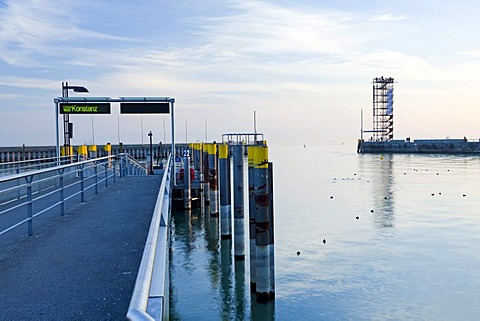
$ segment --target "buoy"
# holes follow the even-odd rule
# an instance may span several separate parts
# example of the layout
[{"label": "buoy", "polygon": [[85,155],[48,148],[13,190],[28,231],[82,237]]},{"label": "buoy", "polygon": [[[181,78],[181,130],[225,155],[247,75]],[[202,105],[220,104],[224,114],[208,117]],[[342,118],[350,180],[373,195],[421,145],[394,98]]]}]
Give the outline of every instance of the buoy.
[{"label": "buoy", "polygon": [[436,194],[433,193],[430,195],[434,196]]},{"label": "buoy", "polygon": [[387,197],[384,197],[385,200],[387,200]]},{"label": "buoy", "polygon": [[326,239],[323,239],[323,243],[325,244],[326,243]]},{"label": "buoy", "polygon": [[331,196],[330,195],[330,199],[333,199],[335,197]]},{"label": "buoy", "polygon": [[380,156],[380,160],[383,160],[385,158],[382,156]]},{"label": "buoy", "polygon": [[297,256],[301,255],[300,254],[300,251],[297,251]]},{"label": "buoy", "polygon": [[463,197],[466,197],[466,194],[463,194]]},{"label": "buoy", "polygon": [[369,212],[374,213],[374,210],[373,209]]},{"label": "buoy", "polygon": [[357,221],[359,218],[359,216],[356,216]]}]

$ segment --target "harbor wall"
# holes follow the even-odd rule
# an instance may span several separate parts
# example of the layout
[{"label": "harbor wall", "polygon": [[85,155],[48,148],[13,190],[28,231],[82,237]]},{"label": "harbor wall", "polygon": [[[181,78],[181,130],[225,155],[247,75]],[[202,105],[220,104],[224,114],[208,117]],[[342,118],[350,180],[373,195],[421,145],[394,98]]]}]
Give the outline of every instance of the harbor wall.
[{"label": "harbor wall", "polygon": [[417,140],[392,140],[387,142],[369,141],[358,140],[357,153],[411,153],[434,154],[480,154],[480,141],[469,141],[465,139],[421,139]]},{"label": "harbor wall", "polygon": [[[3,163],[44,158],[56,157],[56,146],[14,146],[12,147],[0,147],[0,163]],[[124,152],[129,154],[136,159],[146,159],[150,152],[149,144],[118,144],[114,145],[111,145],[111,153],[117,155]],[[171,151],[171,144],[161,144],[163,145],[154,144],[152,150],[155,158],[164,157]],[[96,149],[97,157],[107,156],[107,152],[103,145],[98,145],[98,148]],[[182,155],[182,150],[189,147],[186,143],[181,144],[175,143],[176,154]],[[80,147],[84,146],[83,145],[72,146],[75,155]]]}]

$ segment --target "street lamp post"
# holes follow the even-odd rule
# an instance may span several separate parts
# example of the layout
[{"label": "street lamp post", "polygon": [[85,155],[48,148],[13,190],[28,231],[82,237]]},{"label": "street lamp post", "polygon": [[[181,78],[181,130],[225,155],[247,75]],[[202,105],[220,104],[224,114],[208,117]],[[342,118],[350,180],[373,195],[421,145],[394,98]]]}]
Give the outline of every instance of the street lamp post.
[{"label": "street lamp post", "polygon": [[[63,117],[64,139],[64,143],[65,155],[68,156],[70,155],[70,139],[73,138],[73,124],[69,122],[69,114],[64,112]],[[68,95],[68,90],[73,90],[74,92],[81,93],[87,93],[89,92],[87,88],[82,86],[70,86],[69,87],[68,82],[63,83],[62,81],[62,97],[67,99]]]},{"label": "street lamp post", "polygon": [[151,176],[153,173],[153,150],[152,141],[153,133],[150,131],[148,135],[150,140],[150,165],[149,170]]}]

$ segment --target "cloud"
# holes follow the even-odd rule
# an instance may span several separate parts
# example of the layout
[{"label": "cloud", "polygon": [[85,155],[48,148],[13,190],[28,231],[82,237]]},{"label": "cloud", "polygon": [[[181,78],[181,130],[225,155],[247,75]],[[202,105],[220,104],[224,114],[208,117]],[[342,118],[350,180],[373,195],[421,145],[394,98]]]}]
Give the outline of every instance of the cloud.
[{"label": "cloud", "polygon": [[397,21],[409,19],[408,18],[406,15],[401,15],[389,13],[383,13],[381,14],[376,14],[370,17],[369,20],[371,22],[392,22]]}]

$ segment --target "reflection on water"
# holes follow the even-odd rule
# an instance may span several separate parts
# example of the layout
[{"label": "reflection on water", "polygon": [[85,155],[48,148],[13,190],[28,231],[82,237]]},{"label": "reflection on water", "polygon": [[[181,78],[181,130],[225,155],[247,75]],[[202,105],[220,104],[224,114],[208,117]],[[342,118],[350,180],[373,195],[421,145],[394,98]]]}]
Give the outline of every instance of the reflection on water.
[{"label": "reflection on water", "polygon": [[299,147],[277,148],[272,146],[269,153],[275,164],[275,227],[276,299],[268,304],[257,304],[254,295],[250,294],[248,261],[234,261],[231,240],[220,240],[218,218],[213,218],[198,211],[173,213],[171,268],[171,315],[173,320],[445,320],[480,320],[480,286],[480,214],[480,157],[413,155],[357,155],[354,149],[337,149],[307,148]]},{"label": "reflection on water", "polygon": [[210,216],[207,207],[206,214],[198,210],[172,212],[173,221],[172,232],[172,251],[170,267],[171,272],[170,295],[170,312],[172,320],[274,320],[274,303],[262,304],[257,303],[255,295],[250,292],[248,273],[245,268],[247,262],[234,260],[233,256],[232,239],[220,240],[219,235],[219,218]]}]

